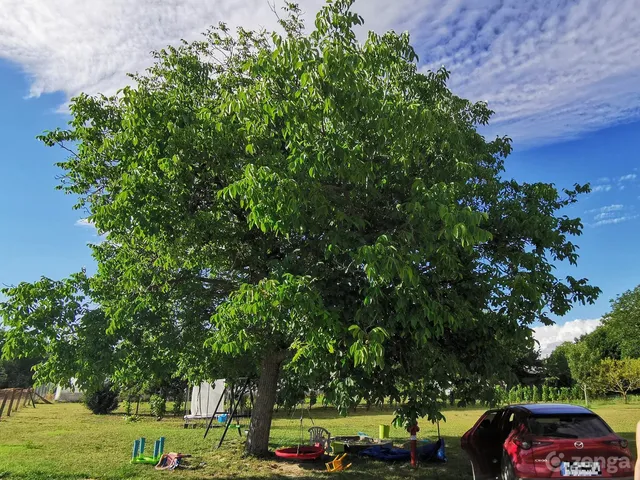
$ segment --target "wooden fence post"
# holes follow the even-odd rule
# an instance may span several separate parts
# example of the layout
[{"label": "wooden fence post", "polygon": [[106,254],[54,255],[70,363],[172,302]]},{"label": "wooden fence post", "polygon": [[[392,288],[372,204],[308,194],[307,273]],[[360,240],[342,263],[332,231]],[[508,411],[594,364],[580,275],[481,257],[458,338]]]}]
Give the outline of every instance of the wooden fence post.
[{"label": "wooden fence post", "polygon": [[19,390],[18,398],[16,403],[15,406],[14,411],[15,413],[18,409],[20,404],[20,402],[22,395],[22,390]]},{"label": "wooden fence post", "polygon": [[24,395],[24,401],[22,406],[25,407],[27,406],[27,403],[29,399],[29,391],[28,389],[24,389],[23,391]]},{"label": "wooden fence post", "polygon": [[7,400],[8,394],[9,393],[5,390],[1,392],[2,394],[2,403],[0,407],[0,420],[2,416]]},{"label": "wooden fence post", "polygon": [[15,389],[12,389],[11,392],[11,396],[8,409],[7,412],[7,417],[10,417],[12,409],[15,393]]}]

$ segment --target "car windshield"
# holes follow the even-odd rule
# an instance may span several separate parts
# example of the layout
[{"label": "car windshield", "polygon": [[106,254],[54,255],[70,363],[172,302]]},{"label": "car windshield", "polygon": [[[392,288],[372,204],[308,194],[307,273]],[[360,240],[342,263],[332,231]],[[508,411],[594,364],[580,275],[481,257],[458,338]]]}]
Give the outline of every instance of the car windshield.
[{"label": "car windshield", "polygon": [[601,419],[594,415],[546,415],[544,416],[533,416],[528,419],[528,424],[529,430],[532,434],[537,436],[567,438],[596,438],[609,435],[611,431]]}]

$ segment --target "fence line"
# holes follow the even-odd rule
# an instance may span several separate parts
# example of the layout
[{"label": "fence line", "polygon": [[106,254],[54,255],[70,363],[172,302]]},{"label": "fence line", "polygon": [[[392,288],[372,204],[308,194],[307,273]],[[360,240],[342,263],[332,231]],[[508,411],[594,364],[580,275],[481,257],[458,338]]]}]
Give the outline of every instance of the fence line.
[{"label": "fence line", "polygon": [[27,407],[30,402],[34,409],[35,407],[34,390],[31,388],[26,389],[11,388],[7,389],[0,389],[0,420],[2,419],[3,415],[8,418],[13,413],[17,412],[20,407]]}]

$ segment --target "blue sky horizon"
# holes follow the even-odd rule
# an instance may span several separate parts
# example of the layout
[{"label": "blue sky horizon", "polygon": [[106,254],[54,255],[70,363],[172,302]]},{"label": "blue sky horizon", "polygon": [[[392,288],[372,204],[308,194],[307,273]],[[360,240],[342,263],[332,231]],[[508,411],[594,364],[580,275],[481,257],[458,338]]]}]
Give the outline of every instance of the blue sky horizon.
[{"label": "blue sky horizon", "polygon": [[[505,134],[514,137],[514,152],[507,162],[505,175],[526,182],[543,181],[569,188],[575,183],[591,183],[593,190],[565,213],[584,219],[584,235],[574,240],[580,246],[578,267],[558,265],[558,275],[585,277],[604,291],[595,305],[577,306],[555,326],[535,330],[546,353],[558,343],[594,329],[616,295],[639,284],[640,253],[635,245],[640,229],[640,45],[640,0],[622,0],[614,6],[591,0],[550,3],[542,0],[525,6],[514,0],[400,0],[392,5],[382,0],[356,1],[353,8],[364,16],[366,30],[409,30],[424,70],[445,65],[451,72],[450,87],[458,94],[474,100],[486,100],[496,113],[486,135]],[[124,73],[144,70],[151,62],[150,51],[175,43],[181,38],[194,39],[211,24],[223,19],[234,25],[274,27],[274,18],[265,0],[169,0],[161,5],[151,0],[137,2],[97,1],[89,8],[80,0],[58,1],[35,0],[29,3],[16,2],[14,18],[0,17],[0,200],[0,286],[35,280],[42,275],[60,279],[84,267],[94,269],[87,243],[99,241],[94,229],[82,220],[87,214],[72,209],[74,199],[55,189],[60,171],[53,164],[65,158],[65,151],[45,147],[34,138],[43,131],[67,124],[66,102],[80,92],[112,94],[128,81]],[[323,2],[319,0],[300,1],[308,20]]]}]

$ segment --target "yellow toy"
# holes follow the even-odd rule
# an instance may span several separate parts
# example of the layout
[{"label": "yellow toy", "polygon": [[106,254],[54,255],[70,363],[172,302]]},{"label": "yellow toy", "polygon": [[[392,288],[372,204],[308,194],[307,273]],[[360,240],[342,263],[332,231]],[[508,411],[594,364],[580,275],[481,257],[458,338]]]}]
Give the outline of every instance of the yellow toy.
[{"label": "yellow toy", "polygon": [[351,463],[345,466],[343,463],[343,461],[347,454],[346,453],[340,456],[336,456],[331,462],[326,463],[326,467],[328,472],[338,472],[346,470],[351,467]]}]

